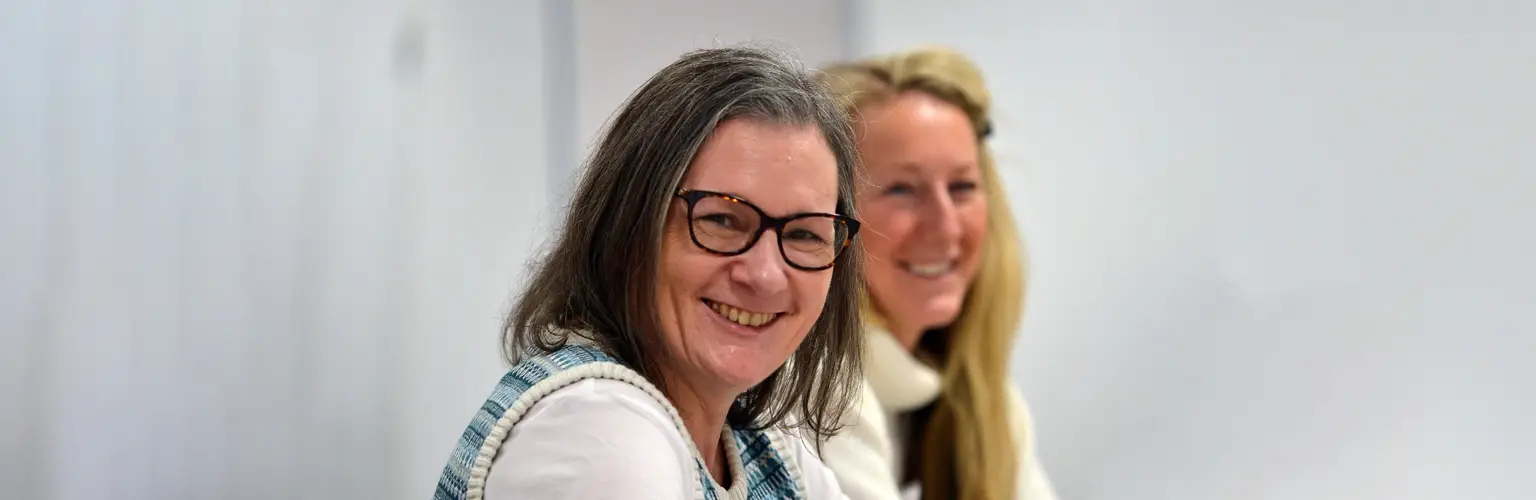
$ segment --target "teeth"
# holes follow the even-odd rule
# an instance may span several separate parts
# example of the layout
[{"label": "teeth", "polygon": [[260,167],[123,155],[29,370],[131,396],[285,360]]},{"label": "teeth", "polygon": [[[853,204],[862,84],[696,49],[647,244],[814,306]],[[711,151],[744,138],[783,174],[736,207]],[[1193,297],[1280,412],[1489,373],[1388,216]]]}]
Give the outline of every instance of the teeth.
[{"label": "teeth", "polygon": [[952,262],[939,262],[941,263],[923,264],[909,264],[906,268],[912,273],[924,277],[935,277],[949,272],[952,268]]},{"label": "teeth", "polygon": [[773,320],[777,315],[777,313],[759,313],[743,310],[726,305],[712,302],[708,302],[712,309],[713,309],[722,316],[732,321],[745,326],[755,327],[763,325]]}]

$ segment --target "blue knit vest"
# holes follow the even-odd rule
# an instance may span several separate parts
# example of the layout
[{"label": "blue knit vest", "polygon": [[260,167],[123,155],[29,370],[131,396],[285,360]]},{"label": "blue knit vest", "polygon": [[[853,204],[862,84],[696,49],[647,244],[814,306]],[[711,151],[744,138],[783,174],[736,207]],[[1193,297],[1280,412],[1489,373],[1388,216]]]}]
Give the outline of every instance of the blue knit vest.
[{"label": "blue knit vest", "polygon": [[[483,497],[485,481],[499,447],[522,416],[541,399],[556,390],[586,379],[603,378],[617,380],[635,385],[654,397],[674,416],[674,423],[686,442],[692,442],[670,402],[652,385],[636,372],[621,365],[601,351],[588,346],[569,345],[555,352],[528,357],[518,362],[501,379],[464,431],[440,477],[433,500],[479,500]],[[733,429],[730,433],[742,464],[741,477],[733,477],[733,482],[746,481],[745,496],[734,496],[734,500],[803,499],[805,495],[795,479],[799,477],[798,463],[785,460],[788,451],[783,446],[785,437],[780,432]],[[693,498],[704,500],[720,500],[732,495],[717,489],[696,453],[694,475],[698,485]],[[643,456],[645,450],[637,450],[637,456]]]}]

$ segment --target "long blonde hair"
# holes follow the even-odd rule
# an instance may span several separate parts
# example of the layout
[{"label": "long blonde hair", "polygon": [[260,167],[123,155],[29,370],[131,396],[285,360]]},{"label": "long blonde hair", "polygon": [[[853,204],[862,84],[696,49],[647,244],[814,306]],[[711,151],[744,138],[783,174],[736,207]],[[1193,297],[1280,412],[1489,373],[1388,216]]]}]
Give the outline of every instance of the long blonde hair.
[{"label": "long blonde hair", "polygon": [[[1025,276],[1023,246],[992,154],[985,142],[991,131],[991,98],[978,66],[966,56],[944,47],[923,47],[894,54],[832,65],[824,69],[823,79],[842,99],[846,110],[857,120],[863,107],[892,98],[904,91],[921,91],[963,109],[976,129],[982,185],[986,197],[988,233],[983,244],[980,267],[969,289],[960,315],[936,343],[922,342],[917,348],[940,363],[943,391],[915,444],[921,451],[913,465],[926,499],[1000,500],[1014,498],[1018,458],[1013,437],[1008,412],[1008,366],[1014,337],[1022,316]],[[871,306],[872,300],[864,300],[866,318],[876,325],[883,321]]]}]

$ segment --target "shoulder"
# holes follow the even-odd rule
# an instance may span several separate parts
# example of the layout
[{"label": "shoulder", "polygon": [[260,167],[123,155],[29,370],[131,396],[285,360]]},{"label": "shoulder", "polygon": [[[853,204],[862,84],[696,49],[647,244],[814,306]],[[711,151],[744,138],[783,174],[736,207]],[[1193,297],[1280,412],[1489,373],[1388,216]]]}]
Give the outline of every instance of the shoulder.
[{"label": "shoulder", "polygon": [[794,476],[808,499],[821,499],[844,500],[848,499],[835,474],[812,449],[811,440],[799,432],[786,429],[770,431],[770,436],[777,444],[777,448],[785,455]]},{"label": "shoulder", "polygon": [[838,433],[829,440],[823,448],[829,462],[840,459],[844,452],[857,450],[863,453],[883,457],[893,453],[889,430],[891,425],[875,391],[867,380],[861,380],[861,388],[840,420],[842,427]]},{"label": "shoulder", "polygon": [[897,485],[895,449],[890,437],[889,423],[875,392],[866,379],[859,395],[841,421],[844,428],[821,447],[822,460],[849,497],[855,500],[894,500],[900,497]]},{"label": "shoulder", "polygon": [[1015,383],[1009,383],[1008,391],[1010,425],[1017,452],[1018,466],[1018,498],[1022,500],[1056,500],[1056,495],[1037,453],[1037,439],[1033,418],[1028,405],[1021,391]]},{"label": "shoulder", "polygon": [[885,453],[890,451],[889,429],[891,424],[877,394],[868,380],[864,379],[860,383],[860,389],[840,421],[844,428],[833,438],[831,442],[859,442],[878,448]]},{"label": "shoulder", "polygon": [[1006,390],[1008,399],[1008,415],[1013,438],[1021,452],[1027,452],[1033,456],[1035,448],[1035,426],[1033,416],[1028,404],[1017,384],[1010,382]]},{"label": "shoulder", "polygon": [[511,430],[498,450],[485,483],[486,499],[511,498],[605,498],[614,497],[670,499],[691,497],[697,487],[691,449],[678,428],[669,409],[646,390],[626,381],[599,378],[582,380],[557,389],[540,399]]}]

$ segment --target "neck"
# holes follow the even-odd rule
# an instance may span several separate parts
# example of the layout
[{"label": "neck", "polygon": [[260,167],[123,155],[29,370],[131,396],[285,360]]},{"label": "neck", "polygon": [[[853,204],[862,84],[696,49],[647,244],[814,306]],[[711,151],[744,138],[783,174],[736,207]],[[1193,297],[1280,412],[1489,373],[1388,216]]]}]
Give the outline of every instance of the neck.
[{"label": "neck", "polygon": [[885,326],[889,332],[906,351],[911,352],[915,349],[918,343],[926,329],[909,325],[898,325],[888,322]]},{"label": "neck", "polygon": [[719,485],[730,487],[729,466],[721,440],[726,418],[734,397],[712,397],[706,392],[674,377],[668,377],[673,379],[668,385],[668,396],[677,410],[694,444],[710,473]]}]

